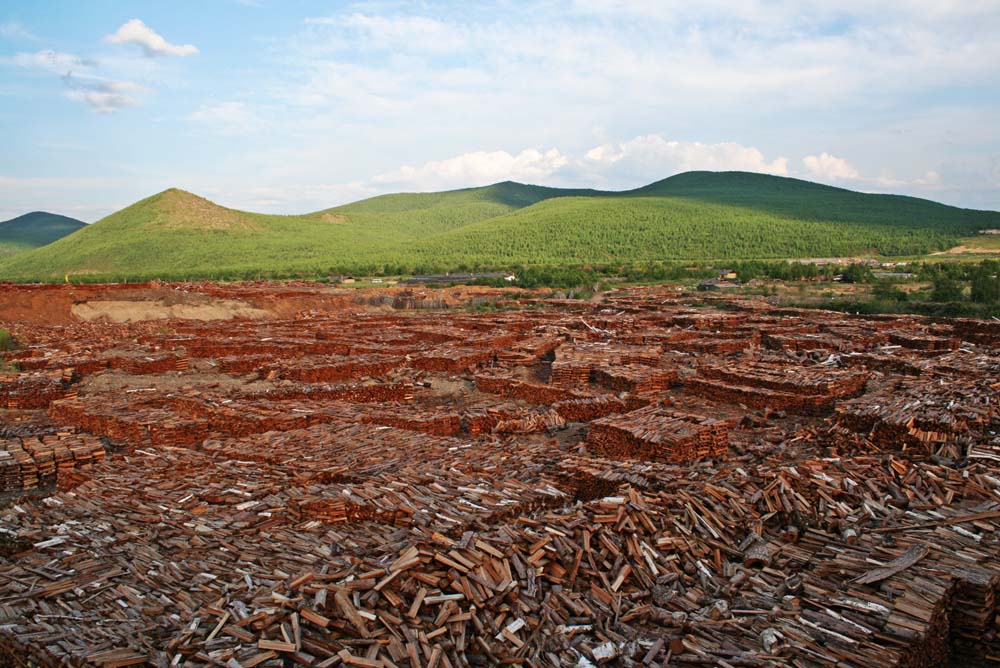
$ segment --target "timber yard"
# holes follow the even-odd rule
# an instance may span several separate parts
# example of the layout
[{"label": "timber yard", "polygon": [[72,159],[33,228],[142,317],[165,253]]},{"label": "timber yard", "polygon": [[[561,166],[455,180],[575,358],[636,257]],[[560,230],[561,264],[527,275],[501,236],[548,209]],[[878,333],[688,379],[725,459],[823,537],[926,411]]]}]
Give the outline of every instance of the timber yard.
[{"label": "timber yard", "polygon": [[996,665],[1000,658],[997,606],[1000,589],[1000,321],[897,316],[858,316],[782,307],[751,297],[685,294],[665,287],[616,289],[591,302],[492,288],[356,291],[307,283],[165,284],[140,286],[4,286],[0,313],[16,342],[0,380],[0,493],[0,660],[15,666],[446,667],[493,665],[551,666],[900,667]]}]

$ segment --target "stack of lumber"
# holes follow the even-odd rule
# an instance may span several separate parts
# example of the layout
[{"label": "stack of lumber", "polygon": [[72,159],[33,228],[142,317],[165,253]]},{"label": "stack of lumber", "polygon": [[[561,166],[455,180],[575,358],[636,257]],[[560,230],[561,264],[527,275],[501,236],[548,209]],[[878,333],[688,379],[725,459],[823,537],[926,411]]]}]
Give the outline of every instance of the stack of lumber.
[{"label": "stack of lumber", "polygon": [[427,371],[450,373],[456,374],[469,371],[489,361],[495,357],[495,353],[489,349],[477,349],[464,347],[464,341],[462,346],[440,346],[432,350],[410,355],[408,363],[411,367]]},{"label": "stack of lumber", "polygon": [[284,379],[308,383],[321,383],[362,378],[368,376],[377,377],[385,374],[403,364],[405,360],[401,357],[392,355],[369,354],[345,357],[339,356],[325,356],[300,358],[292,362],[281,362],[265,366],[260,370],[270,378]]},{"label": "stack of lumber", "polygon": [[761,338],[761,344],[766,348],[773,350],[806,351],[816,350],[837,351],[847,349],[853,349],[854,346],[835,335],[823,333],[780,334],[765,332]]},{"label": "stack of lumber", "polygon": [[462,431],[462,416],[456,413],[449,414],[437,412],[429,413],[397,406],[387,410],[368,411],[360,417],[359,422],[383,425],[441,436],[458,436]]},{"label": "stack of lumber", "polygon": [[6,374],[0,375],[0,407],[11,409],[40,409],[48,407],[54,400],[75,396],[75,391],[71,389],[70,384],[63,376],[63,369],[47,372],[12,374]]},{"label": "stack of lumber", "polygon": [[175,345],[182,344],[187,355],[193,358],[216,358],[236,356],[269,355],[276,359],[284,359],[309,356],[334,355],[345,356],[354,353],[351,343],[340,340],[323,340],[277,337],[266,337],[259,339],[254,337],[238,338],[226,338],[208,335],[203,340],[175,341]]},{"label": "stack of lumber", "polygon": [[135,375],[163,373],[187,369],[188,359],[171,352],[131,356],[115,356],[107,359],[108,366],[113,369],[118,369]]},{"label": "stack of lumber", "polygon": [[582,396],[572,391],[559,387],[528,382],[516,379],[512,377],[494,374],[477,374],[475,377],[476,389],[481,392],[496,394],[503,397],[519,399],[531,403],[549,405],[569,399],[578,398]]},{"label": "stack of lumber", "polygon": [[179,416],[169,409],[125,398],[114,401],[101,397],[85,399],[77,398],[55,401],[50,405],[48,413],[54,423],[73,427],[91,434],[104,436],[118,443],[134,446],[154,444],[160,446],[192,446],[200,443],[211,433],[207,421],[187,419]]},{"label": "stack of lumber", "polygon": [[900,330],[893,330],[888,332],[889,341],[893,344],[916,350],[927,351],[942,351],[957,350],[961,344],[961,340],[957,338],[936,336],[928,333],[917,333]]},{"label": "stack of lumber", "polygon": [[105,458],[105,449],[103,443],[93,436],[61,433],[34,438],[14,438],[0,439],[0,492],[34,489],[39,486],[57,483],[73,469],[87,468]]},{"label": "stack of lumber", "polygon": [[716,401],[742,404],[751,408],[777,410],[806,415],[823,415],[833,410],[839,398],[855,396],[863,392],[869,377],[867,373],[823,368],[805,368],[796,365],[748,361],[728,364],[710,363],[699,365],[698,376],[684,379],[685,392]]},{"label": "stack of lumber", "polygon": [[631,409],[629,405],[623,400],[615,396],[605,395],[601,396],[573,398],[552,403],[552,407],[566,422],[587,422],[610,415],[624,413]]},{"label": "stack of lumber", "polygon": [[662,392],[678,381],[678,373],[676,368],[662,368],[633,365],[595,367],[592,373],[592,377],[597,384],[614,391],[639,393],[648,392]]},{"label": "stack of lumber", "polygon": [[352,384],[300,384],[263,391],[242,393],[241,398],[252,401],[334,400],[355,403],[372,403],[405,402],[414,399],[414,386],[409,383],[392,383]]},{"label": "stack of lumber", "polygon": [[694,354],[703,354],[726,355],[741,352],[753,346],[753,340],[749,338],[734,338],[726,336],[719,336],[703,335],[699,338],[666,345],[667,350],[685,351]]},{"label": "stack of lumber", "polygon": [[685,462],[725,454],[728,448],[728,429],[723,421],[670,409],[654,405],[619,416],[598,419],[591,423],[587,438],[588,448],[597,455],[614,459],[636,459],[667,462]]}]

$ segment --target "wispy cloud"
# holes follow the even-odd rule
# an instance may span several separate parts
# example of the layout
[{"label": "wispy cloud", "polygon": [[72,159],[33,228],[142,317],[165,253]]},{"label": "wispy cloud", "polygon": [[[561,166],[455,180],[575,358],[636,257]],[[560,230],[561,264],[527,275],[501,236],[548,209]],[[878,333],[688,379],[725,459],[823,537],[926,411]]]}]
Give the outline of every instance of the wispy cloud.
[{"label": "wispy cloud", "polygon": [[138,100],[135,95],[146,90],[141,86],[132,82],[107,80],[94,77],[90,78],[85,78],[66,75],[63,80],[70,89],[67,93],[68,98],[86,103],[93,110],[100,113],[113,113],[121,109],[138,105]]},{"label": "wispy cloud", "polygon": [[200,50],[195,46],[190,44],[182,45],[173,45],[139,19],[132,19],[123,24],[116,32],[105,37],[105,41],[112,43],[130,43],[139,46],[147,57],[152,57],[169,55],[174,56],[187,56],[197,54]]},{"label": "wispy cloud", "polygon": [[63,75],[77,70],[93,68],[96,63],[72,54],[48,50],[43,50],[38,52],[28,53],[17,53],[9,60],[14,64],[24,68],[42,70],[59,75]]},{"label": "wispy cloud", "polygon": [[67,88],[66,97],[86,104],[93,110],[100,113],[112,113],[126,107],[135,106],[139,103],[136,94],[147,91],[144,87],[130,81],[109,79],[96,74],[97,62],[73,54],[46,50],[30,53],[17,53],[8,61],[18,66],[59,76]]},{"label": "wispy cloud", "polygon": [[21,23],[17,21],[0,22],[0,38],[7,40],[14,40],[38,42],[42,39],[34,34]]}]

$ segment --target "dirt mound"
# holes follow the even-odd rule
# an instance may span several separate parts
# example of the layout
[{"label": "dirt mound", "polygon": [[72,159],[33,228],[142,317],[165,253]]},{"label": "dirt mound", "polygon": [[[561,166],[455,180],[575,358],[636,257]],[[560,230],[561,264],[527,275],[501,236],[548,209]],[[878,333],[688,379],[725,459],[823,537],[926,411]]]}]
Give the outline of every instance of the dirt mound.
[{"label": "dirt mound", "polygon": [[266,310],[255,308],[244,302],[231,300],[215,300],[204,303],[194,304],[179,303],[169,304],[164,300],[144,301],[112,300],[99,300],[74,304],[71,308],[72,315],[77,319],[90,322],[103,320],[118,323],[171,319],[196,320],[220,320],[237,318],[260,319],[271,318],[272,314]]}]

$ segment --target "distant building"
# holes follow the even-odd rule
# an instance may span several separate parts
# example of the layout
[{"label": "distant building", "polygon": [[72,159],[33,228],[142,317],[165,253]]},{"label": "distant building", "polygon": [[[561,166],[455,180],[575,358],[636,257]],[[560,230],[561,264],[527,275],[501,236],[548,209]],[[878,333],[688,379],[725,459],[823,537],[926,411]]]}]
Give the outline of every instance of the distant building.
[{"label": "distant building", "polygon": [[735,280],[739,277],[736,271],[731,269],[723,269],[718,271],[717,275],[717,279],[726,281]]},{"label": "distant building", "polygon": [[882,280],[911,280],[916,278],[916,274],[907,272],[872,272],[872,275],[876,278]]},{"label": "distant building", "polygon": [[700,291],[719,291],[725,289],[734,289],[739,287],[736,283],[718,278],[714,278],[705,280],[698,284],[697,289]]},{"label": "distant building", "polygon": [[504,272],[485,272],[481,273],[450,273],[442,275],[426,275],[414,276],[400,281],[404,284],[414,285],[419,284],[434,284],[467,283],[481,279],[502,279],[507,282],[514,282],[518,279],[515,274]]}]

